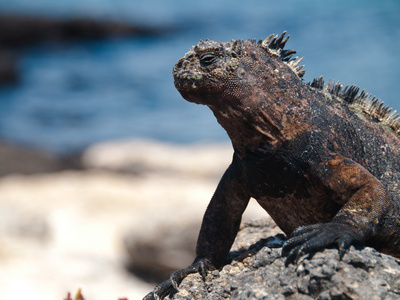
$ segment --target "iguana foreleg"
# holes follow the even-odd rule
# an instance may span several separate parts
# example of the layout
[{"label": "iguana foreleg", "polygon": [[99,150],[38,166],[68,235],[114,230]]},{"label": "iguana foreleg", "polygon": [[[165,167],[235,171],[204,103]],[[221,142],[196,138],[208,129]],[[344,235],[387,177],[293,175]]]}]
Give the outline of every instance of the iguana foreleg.
[{"label": "iguana foreleg", "polygon": [[332,159],[314,166],[311,172],[320,179],[321,184],[330,191],[334,201],[343,206],[342,207],[332,221],[327,223],[302,226],[298,228],[292,233],[291,237],[285,244],[282,251],[283,255],[287,255],[286,265],[297,262],[304,254],[310,254],[334,245],[339,247],[340,259],[349,247],[356,244],[361,244],[368,238],[375,234],[380,224],[382,218],[389,206],[388,193],[382,183],[364,168],[360,165],[351,160],[337,156]]},{"label": "iguana foreleg", "polygon": [[187,268],[173,272],[168,280],[156,286],[153,292],[149,293],[143,300],[161,299],[170,291],[174,288],[177,289],[181,280],[191,273],[199,272],[204,278],[208,271],[222,266],[237,234],[240,224],[242,215],[248,204],[250,197],[240,171],[234,160],[222,178],[211,200],[204,216],[197,244],[196,252],[197,257],[191,266]]}]

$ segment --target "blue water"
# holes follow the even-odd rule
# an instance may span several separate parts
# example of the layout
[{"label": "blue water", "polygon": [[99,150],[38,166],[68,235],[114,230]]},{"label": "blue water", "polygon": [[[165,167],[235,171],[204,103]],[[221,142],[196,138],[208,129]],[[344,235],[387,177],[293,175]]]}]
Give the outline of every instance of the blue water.
[{"label": "blue water", "polygon": [[34,46],[24,51],[20,63],[22,78],[20,84],[0,89],[0,139],[57,153],[65,153],[81,150],[93,143],[110,139],[127,138],[150,138],[165,141],[184,143],[208,141],[228,141],[227,136],[207,107],[191,104],[183,100],[173,86],[172,67],[190,46],[205,38],[223,41],[234,39],[261,38],[287,29],[291,37],[286,47],[298,50],[300,56],[305,56],[306,82],[319,75],[349,84],[356,84],[382,99],[387,104],[399,110],[400,79],[400,0],[384,1],[324,1],[312,0],[258,1],[220,0],[186,1],[142,0],[138,1],[90,0],[57,1],[45,0],[0,0],[0,11],[16,12],[57,16],[88,16],[111,19],[121,19],[147,25],[174,27],[178,29],[164,36],[145,38],[115,39],[96,42],[83,41],[71,44]]}]

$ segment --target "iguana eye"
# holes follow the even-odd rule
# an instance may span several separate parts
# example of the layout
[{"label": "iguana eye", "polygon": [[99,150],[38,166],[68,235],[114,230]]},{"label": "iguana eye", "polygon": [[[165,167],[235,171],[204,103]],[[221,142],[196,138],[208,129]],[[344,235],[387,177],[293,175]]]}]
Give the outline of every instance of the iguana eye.
[{"label": "iguana eye", "polygon": [[211,65],[216,62],[216,61],[218,57],[216,54],[210,53],[206,53],[202,55],[201,54],[200,60],[200,64],[202,67],[206,67]]}]

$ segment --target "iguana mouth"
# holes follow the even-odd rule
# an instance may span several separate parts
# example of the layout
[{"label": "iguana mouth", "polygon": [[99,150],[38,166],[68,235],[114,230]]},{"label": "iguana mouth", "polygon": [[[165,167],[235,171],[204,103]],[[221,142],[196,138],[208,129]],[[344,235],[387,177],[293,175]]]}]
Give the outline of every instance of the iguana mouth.
[{"label": "iguana mouth", "polygon": [[196,73],[184,71],[185,72],[178,72],[174,74],[174,82],[175,86],[178,90],[181,89],[186,89],[184,90],[190,89],[194,89],[198,88],[204,76],[199,73]]}]

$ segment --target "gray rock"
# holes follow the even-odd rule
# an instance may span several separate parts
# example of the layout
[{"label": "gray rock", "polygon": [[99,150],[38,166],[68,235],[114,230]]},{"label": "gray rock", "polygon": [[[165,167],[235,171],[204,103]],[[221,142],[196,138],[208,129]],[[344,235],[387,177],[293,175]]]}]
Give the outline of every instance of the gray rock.
[{"label": "gray rock", "polygon": [[81,169],[79,154],[63,157],[59,157],[37,149],[25,148],[21,146],[13,145],[0,141],[0,177],[6,175],[15,173],[24,174],[47,173],[55,172],[67,169]]},{"label": "gray rock", "polygon": [[177,224],[169,224],[151,233],[147,228],[145,236],[141,236],[134,232],[125,237],[124,242],[127,253],[125,265],[128,270],[148,282],[160,282],[169,278],[170,273],[178,269],[182,269],[191,264],[195,257],[195,249],[196,241],[200,226],[199,222],[191,223],[180,223],[181,227]]},{"label": "gray rock", "polygon": [[[281,247],[284,241],[284,236],[280,234],[265,239],[269,224],[265,228],[259,221],[245,224],[238,237],[229,256],[230,262],[218,271],[210,272],[204,282],[199,274],[193,274],[184,279],[179,287],[179,291],[166,299],[305,299],[317,299],[321,300],[330,299],[400,299],[400,260],[390,256],[382,254],[371,248],[356,249],[352,247],[344,257],[342,261],[339,261],[338,250],[330,249],[317,253],[311,258],[305,258],[297,265],[284,266],[284,260],[281,256]],[[259,241],[246,247],[246,238]]]}]

